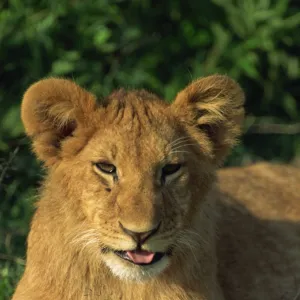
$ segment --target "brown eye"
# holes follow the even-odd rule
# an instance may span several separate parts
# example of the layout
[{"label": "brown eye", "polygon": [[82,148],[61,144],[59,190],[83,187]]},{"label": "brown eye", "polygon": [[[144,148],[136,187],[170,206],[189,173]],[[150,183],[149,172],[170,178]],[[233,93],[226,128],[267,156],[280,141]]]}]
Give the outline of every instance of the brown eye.
[{"label": "brown eye", "polygon": [[98,168],[97,169],[104,173],[109,174],[115,174],[116,172],[116,167],[112,164],[101,162],[102,163],[97,163],[94,165]]},{"label": "brown eye", "polygon": [[181,168],[181,164],[169,164],[165,165],[162,169],[162,175],[163,177],[174,174],[175,173]]}]

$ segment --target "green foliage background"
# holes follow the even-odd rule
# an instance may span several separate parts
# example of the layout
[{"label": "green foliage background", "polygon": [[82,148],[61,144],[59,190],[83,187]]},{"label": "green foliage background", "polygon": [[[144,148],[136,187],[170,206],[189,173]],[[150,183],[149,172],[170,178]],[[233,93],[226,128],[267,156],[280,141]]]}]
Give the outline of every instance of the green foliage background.
[{"label": "green foliage background", "polygon": [[[9,299],[16,283],[23,270],[26,235],[33,210],[33,197],[41,179],[41,169],[29,150],[29,142],[24,136],[19,113],[22,95],[27,87],[35,81],[47,76],[69,77],[101,97],[107,95],[114,89],[120,87],[148,89],[171,101],[179,90],[198,77],[218,72],[229,75],[238,80],[246,92],[248,115],[245,124],[245,136],[228,160],[226,165],[238,165],[260,160],[290,161],[300,154],[300,103],[300,62],[298,53],[300,49],[300,5],[297,1],[279,0],[214,0],[210,1],[180,0],[153,1],[147,0],[99,0],[91,1],[69,0],[41,0],[5,0],[0,2],[0,219],[0,299]],[[273,124],[295,124],[279,126]]]}]

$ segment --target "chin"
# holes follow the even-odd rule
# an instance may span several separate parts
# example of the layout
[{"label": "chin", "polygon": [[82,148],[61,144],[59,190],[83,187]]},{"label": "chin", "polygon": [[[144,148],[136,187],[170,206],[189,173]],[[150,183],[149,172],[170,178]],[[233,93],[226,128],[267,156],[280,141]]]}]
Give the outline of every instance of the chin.
[{"label": "chin", "polygon": [[114,275],[118,277],[119,279],[127,281],[142,282],[146,281],[155,277],[164,271],[168,266],[170,262],[169,254],[165,253],[156,253],[154,258],[151,263],[143,264],[137,264],[130,260],[123,252],[119,251],[117,252],[110,252],[105,254],[103,258],[104,261]]}]

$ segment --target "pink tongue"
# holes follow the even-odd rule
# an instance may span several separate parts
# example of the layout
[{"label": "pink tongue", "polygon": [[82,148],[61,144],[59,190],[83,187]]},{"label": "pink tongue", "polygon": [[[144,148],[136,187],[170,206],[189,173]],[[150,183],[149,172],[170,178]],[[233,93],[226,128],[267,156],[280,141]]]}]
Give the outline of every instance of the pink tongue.
[{"label": "pink tongue", "polygon": [[146,264],[151,263],[155,254],[155,253],[142,250],[138,250],[134,251],[128,251],[126,252],[129,258],[135,263],[139,264],[143,263]]}]

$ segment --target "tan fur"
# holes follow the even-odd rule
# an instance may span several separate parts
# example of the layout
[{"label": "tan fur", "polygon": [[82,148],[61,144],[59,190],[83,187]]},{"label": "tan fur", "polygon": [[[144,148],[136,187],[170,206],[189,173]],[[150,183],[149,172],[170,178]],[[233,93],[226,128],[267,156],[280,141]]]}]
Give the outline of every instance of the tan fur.
[{"label": "tan fur", "polygon": [[[173,104],[169,105],[147,92],[118,90],[97,105],[94,96],[71,82],[63,79],[45,79],[31,86],[23,96],[22,117],[26,131],[33,141],[33,148],[38,158],[44,161],[48,171],[32,223],[28,241],[26,269],[14,295],[13,300],[141,299],[248,300],[294,300],[300,288],[300,226],[299,190],[300,171],[292,167],[261,164],[250,167],[216,170],[238,138],[243,117],[244,95],[237,83],[225,76],[216,75],[197,80],[179,93]],[[141,267],[121,259],[110,250],[134,250],[136,242],[120,228],[120,223],[133,231],[142,232],[150,230],[160,223],[159,230],[142,245],[146,251],[173,253],[151,266]],[[104,160],[117,166],[118,178],[102,173],[94,164]],[[161,182],[161,170],[167,163],[182,163],[181,169]]]}]

